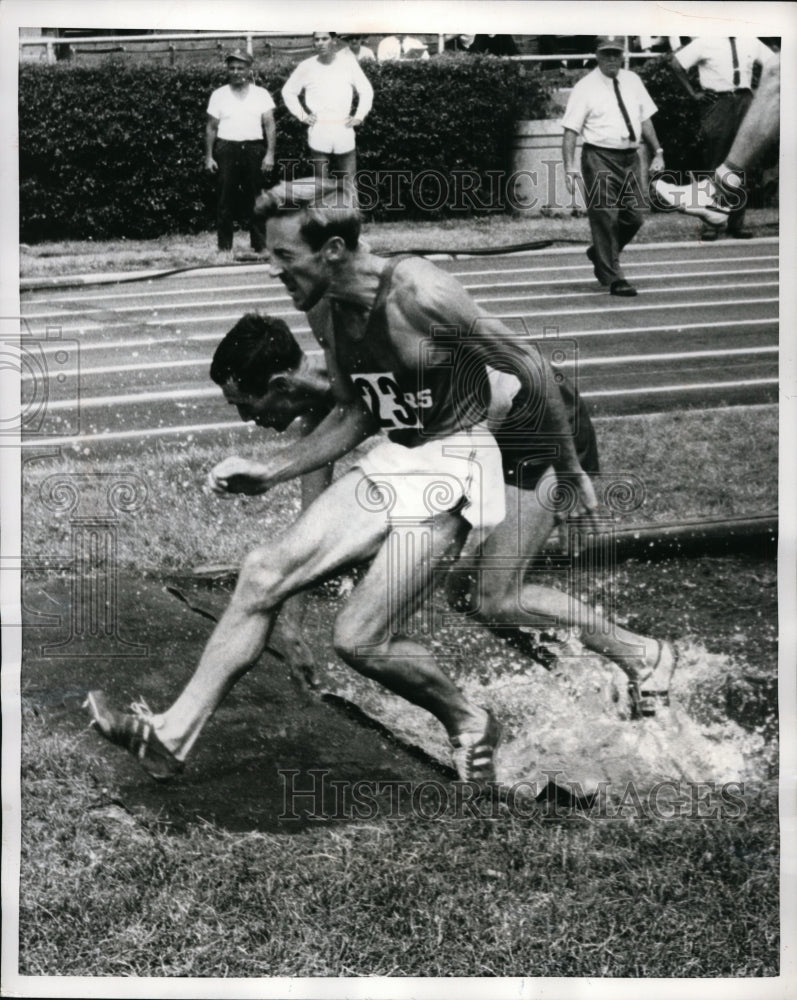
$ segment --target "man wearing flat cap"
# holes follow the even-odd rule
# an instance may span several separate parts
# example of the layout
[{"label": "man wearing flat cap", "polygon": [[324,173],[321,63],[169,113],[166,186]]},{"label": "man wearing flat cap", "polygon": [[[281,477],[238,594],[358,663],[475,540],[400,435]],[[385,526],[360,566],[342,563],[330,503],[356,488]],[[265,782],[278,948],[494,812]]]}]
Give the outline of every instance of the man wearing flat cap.
[{"label": "man wearing flat cap", "polygon": [[640,176],[639,145],[643,139],[652,154],[651,173],[664,169],[663,155],[651,119],[657,109],[638,75],[622,67],[626,39],[621,36],[599,36],[596,45],[597,68],[575,83],[564,116],[563,158],[567,188],[572,195],[578,174],[575,164],[576,141],[579,133],[583,139],[581,165],[592,243],[586,252],[598,281],[616,296],[635,296],[638,292],[626,279],[620,263],[620,253],[643,224],[642,210],[644,199]]},{"label": "man wearing flat cap", "polygon": [[212,91],[208,106],[205,138],[206,156],[205,168],[212,174],[218,173],[219,183],[217,222],[218,251],[226,253],[232,250],[234,214],[239,190],[247,211],[251,248],[257,254],[265,250],[265,225],[254,213],[255,200],[263,188],[275,161],[276,132],[273,113],[275,105],[269,91],[250,82],[253,58],[248,52],[237,49],[226,56],[229,84]]}]

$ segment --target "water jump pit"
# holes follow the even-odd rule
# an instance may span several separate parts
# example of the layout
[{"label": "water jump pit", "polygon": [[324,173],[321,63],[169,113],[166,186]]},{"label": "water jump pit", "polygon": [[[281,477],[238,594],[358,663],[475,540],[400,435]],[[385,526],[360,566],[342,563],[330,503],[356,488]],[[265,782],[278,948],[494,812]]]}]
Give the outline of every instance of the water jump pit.
[{"label": "water jump pit", "polygon": [[[291,664],[291,643],[276,629],[261,660],[234,688],[203,733],[183,775],[166,785],[153,782],[130,757],[87,729],[88,719],[80,707],[87,691],[100,687],[119,708],[143,697],[155,712],[170,704],[192,672],[214,624],[228,601],[231,584],[187,576],[119,576],[112,587],[94,581],[92,598],[67,575],[28,576],[24,584],[23,702],[83,739],[100,785],[114,784],[127,808],[155,810],[165,821],[179,823],[208,818],[232,829],[299,829],[311,822],[361,818],[340,808],[340,787],[363,783],[455,784],[445,732],[436,719],[345,666],[331,649],[332,623],[352,582],[345,576],[310,593],[303,631],[315,662],[312,688],[305,671]],[[538,659],[452,612],[438,594],[430,633],[418,637],[432,647],[442,667],[471,699],[493,709],[506,730],[496,763],[501,792],[530,815],[537,803],[564,796],[582,809],[648,810],[652,795],[659,814],[683,815],[684,800],[738,802],[744,790],[770,781],[777,752],[763,725],[750,724],[728,709],[746,698],[760,707],[762,687],[771,694],[777,678],[753,671],[744,658],[709,650],[694,638],[677,639],[678,666],[673,677],[670,706],[654,718],[632,720],[625,675],[609,661],[587,651],[574,633],[528,634]]]}]

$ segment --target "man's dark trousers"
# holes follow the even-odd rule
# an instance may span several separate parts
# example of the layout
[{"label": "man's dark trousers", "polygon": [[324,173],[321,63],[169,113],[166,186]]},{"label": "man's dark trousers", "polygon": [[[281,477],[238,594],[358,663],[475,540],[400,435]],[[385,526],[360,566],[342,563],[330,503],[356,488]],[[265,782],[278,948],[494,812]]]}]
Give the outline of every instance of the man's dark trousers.
[{"label": "man's dark trousers", "polygon": [[581,171],[585,186],[584,192],[594,251],[596,273],[603,284],[609,285],[625,278],[619,259],[620,252],[643,225],[642,209],[645,203],[641,183],[637,149],[618,150],[602,148],[585,143],[582,148]]},{"label": "man's dark trousers", "polygon": [[[702,117],[700,128],[700,142],[704,169],[713,173],[716,168],[723,163],[733,143],[734,139],[752,101],[752,91],[745,89],[718,93],[708,91],[705,100],[710,102]],[[743,226],[747,191],[741,206],[730,211],[727,229],[729,233],[739,232]]]},{"label": "man's dark trousers", "polygon": [[251,247],[256,252],[262,252],[265,247],[265,222],[254,215],[255,200],[263,187],[264,180],[261,168],[262,161],[265,155],[265,143],[260,141],[249,141],[237,142],[218,139],[214,147],[214,157],[218,165],[219,194],[218,199],[217,224],[218,246],[220,250],[232,249],[235,212],[239,189],[247,212]]}]

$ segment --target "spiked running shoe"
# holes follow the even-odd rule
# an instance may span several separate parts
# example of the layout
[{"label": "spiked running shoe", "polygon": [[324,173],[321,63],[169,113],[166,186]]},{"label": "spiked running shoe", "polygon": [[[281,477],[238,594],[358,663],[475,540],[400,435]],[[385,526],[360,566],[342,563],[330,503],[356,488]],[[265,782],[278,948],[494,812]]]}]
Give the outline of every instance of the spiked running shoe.
[{"label": "spiked running shoe", "polygon": [[670,707],[670,685],[677,663],[675,648],[668,642],[660,641],[658,656],[650,673],[642,679],[629,680],[628,689],[632,719],[656,717],[660,709]]},{"label": "spiked running shoe", "polygon": [[87,696],[84,706],[92,716],[92,723],[106,739],[124,749],[134,756],[151,777],[159,781],[169,780],[184,771],[184,765],[161,741],[156,734],[152,719],[152,713],[144,702],[132,703],[130,713],[119,712],[111,707],[102,691],[90,691]]},{"label": "spiked running shoe", "polygon": [[710,226],[719,227],[727,225],[730,210],[721,203],[721,190],[717,184],[708,177],[687,185],[674,185],[659,179],[653,182],[653,191],[661,207],[673,209],[699,218]]},{"label": "spiked running shoe", "polygon": [[500,724],[489,710],[485,710],[487,716],[484,728],[481,732],[463,732],[451,738],[452,756],[459,779],[464,782],[473,782],[483,786],[496,781],[494,756],[502,738],[502,729]]}]

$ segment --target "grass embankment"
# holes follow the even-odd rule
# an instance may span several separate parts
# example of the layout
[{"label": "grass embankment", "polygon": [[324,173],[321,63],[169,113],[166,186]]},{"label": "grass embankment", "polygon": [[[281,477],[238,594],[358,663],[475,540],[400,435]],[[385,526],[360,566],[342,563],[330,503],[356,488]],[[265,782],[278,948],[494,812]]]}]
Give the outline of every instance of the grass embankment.
[{"label": "grass embankment", "polygon": [[[286,483],[262,497],[221,498],[205,493],[203,486],[208,470],[228,453],[264,458],[284,444],[274,434],[256,430],[234,432],[210,445],[176,441],[154,445],[145,469],[137,459],[109,458],[78,452],[72,457],[31,461],[25,465],[23,550],[30,555],[67,553],[71,513],[55,514],[39,500],[38,485],[55,472],[96,474],[101,472],[136,473],[147,483],[147,501],[141,512],[121,517],[118,530],[119,564],[157,572],[184,570],[199,562],[237,561],[248,549],[271,538],[295,519],[299,509],[298,485]],[[696,518],[772,514],[777,510],[777,409],[773,406],[667,413],[601,421],[597,423],[603,473],[610,482],[613,475],[632,473],[644,483],[644,502],[623,524]],[[97,489],[105,489],[104,480],[97,478]]]},{"label": "grass embankment", "polygon": [[[514,245],[540,240],[588,245],[589,226],[586,218],[559,214],[553,217],[520,217],[509,215],[497,215],[480,218],[429,222],[365,224],[364,237],[375,252],[421,249],[454,252]],[[171,235],[152,240],[126,240],[89,242],[69,241],[22,246],[20,250],[20,272],[23,278],[81,273],[195,266],[220,263],[213,232],[193,235]],[[696,220],[683,215],[655,213],[648,215],[636,242],[692,241],[697,239],[700,227]],[[746,225],[758,236],[773,236],[778,234],[778,209],[750,209],[746,216]],[[248,251],[246,234],[238,233],[236,251]]]},{"label": "grass embankment", "polygon": [[777,968],[778,855],[776,803],[765,798],[748,802],[745,819],[662,819],[559,816],[427,819],[417,816],[358,825],[327,824],[290,837],[263,833],[233,834],[205,823],[177,832],[129,814],[101,785],[107,766],[93,751],[91,734],[70,742],[31,716],[25,724],[23,875],[21,912],[21,969],[29,975],[148,976],[573,976],[720,977],[773,975]]}]

